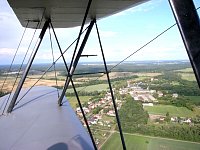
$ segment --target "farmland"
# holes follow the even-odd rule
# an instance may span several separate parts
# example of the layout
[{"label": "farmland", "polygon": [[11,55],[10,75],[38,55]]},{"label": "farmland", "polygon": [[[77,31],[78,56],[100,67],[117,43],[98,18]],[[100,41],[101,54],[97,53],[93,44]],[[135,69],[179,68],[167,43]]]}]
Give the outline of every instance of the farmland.
[{"label": "farmland", "polygon": [[[77,104],[78,104],[76,97],[72,96],[74,97],[67,96],[67,98],[69,102],[73,109],[75,109]],[[81,102],[81,103],[88,102],[91,97],[92,96],[79,96],[79,98]]]},{"label": "farmland", "polygon": [[177,71],[180,76],[181,74],[181,78],[184,80],[192,81],[196,81],[196,79],[193,71],[192,68],[184,68],[186,69],[177,70],[176,73]]},{"label": "farmland", "polygon": [[156,105],[152,106],[144,106],[144,109],[148,111],[149,114],[160,115],[161,115],[165,116],[167,112],[171,115],[170,116],[188,117],[194,116],[195,114],[194,112],[184,107],[178,107],[170,105]]},{"label": "farmland", "polygon": [[[151,150],[170,150],[189,149],[193,150],[200,149],[200,143],[188,142],[189,141],[200,141],[199,131],[200,121],[200,93],[195,80],[193,72],[188,63],[162,63],[158,64],[142,62],[134,63],[123,64],[109,73],[114,94],[118,107],[122,126],[125,137],[125,141],[128,149]],[[85,65],[80,65],[77,71],[77,75],[72,77],[82,105],[87,112],[86,115],[95,139],[98,148],[105,149],[122,149],[118,132],[113,106],[108,88],[107,77],[103,73],[84,75],[81,73],[97,72],[100,70],[105,69],[101,66],[89,65],[87,69]],[[36,66],[28,76],[23,87],[31,87],[41,77],[40,81],[35,85],[43,85],[57,87],[62,90],[66,76],[66,71],[60,66],[56,73],[57,77],[55,77],[55,72],[52,70],[48,72],[41,78],[44,71],[44,67]],[[78,108],[77,100],[71,85],[70,85],[65,95],[78,116],[84,125],[82,115]],[[3,89],[4,91],[8,92],[12,89],[12,85],[15,79],[15,74],[9,74]],[[127,100],[127,96],[131,97],[131,102],[141,107],[140,111],[131,107],[130,112],[127,111],[129,107],[123,108]],[[0,81],[1,86],[6,74],[0,69],[1,74]],[[142,107],[142,103],[152,103],[154,106],[146,106]],[[126,120],[127,116],[132,117],[133,115],[136,120],[132,119]],[[145,115],[147,121],[141,123],[142,119]],[[185,123],[183,122],[189,118],[190,123]],[[174,117],[176,120],[172,122],[170,117]],[[119,110],[123,110],[124,116]],[[152,115],[155,119],[151,119]],[[17,70],[12,70],[13,73]],[[164,138],[158,138],[158,136],[162,137]],[[146,113],[140,113],[144,111]]]},{"label": "farmland", "polygon": [[[200,143],[196,143],[192,142],[175,140],[165,138],[146,136],[134,134],[130,134],[124,133],[127,149],[134,150],[199,150],[200,148]],[[112,135],[103,146],[101,149],[102,150],[114,149],[115,150],[120,150],[122,149],[119,133],[113,133]]]},{"label": "farmland", "polygon": [[[96,84],[98,85],[93,85],[85,87],[77,87],[76,90],[79,91],[85,91],[90,92],[99,91],[103,91],[107,90],[108,86],[107,84]],[[70,90],[69,88],[67,92],[72,93],[74,92],[72,88]]]}]

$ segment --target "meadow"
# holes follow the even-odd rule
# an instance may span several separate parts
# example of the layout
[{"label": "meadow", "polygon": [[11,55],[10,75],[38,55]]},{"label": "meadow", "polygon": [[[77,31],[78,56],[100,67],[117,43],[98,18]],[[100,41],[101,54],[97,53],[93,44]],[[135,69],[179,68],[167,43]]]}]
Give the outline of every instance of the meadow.
[{"label": "meadow", "polygon": [[185,107],[178,107],[170,105],[155,105],[153,106],[144,106],[144,109],[148,111],[149,114],[160,115],[161,115],[165,116],[168,111],[169,113],[169,115],[172,116],[186,117],[190,117],[195,115],[195,113],[194,112],[190,110]]},{"label": "meadow", "polygon": [[[200,148],[200,143],[191,142],[187,141],[183,141],[170,139],[157,137],[144,136],[142,135],[130,134],[124,133],[125,141],[127,149],[132,150],[176,150],[199,150]],[[118,133],[114,132],[112,135],[106,142],[102,147],[101,150],[121,150],[122,148],[121,141]]]},{"label": "meadow", "polygon": [[189,101],[191,101],[195,103],[200,103],[200,96],[185,96],[191,100]]},{"label": "meadow", "polygon": [[[76,105],[78,104],[77,99],[75,96],[67,96],[67,98],[69,102],[73,109],[76,109]],[[81,104],[86,103],[84,102],[88,102],[91,97],[92,96],[79,96],[79,98],[81,102]]]},{"label": "meadow", "polygon": [[177,71],[180,76],[181,74],[181,78],[184,80],[192,81],[196,81],[196,79],[193,71],[192,68],[184,68],[186,69],[176,70],[176,73]]},{"label": "meadow", "polygon": [[[108,84],[96,84],[98,85],[93,85],[82,87],[77,87],[76,90],[79,91],[93,92],[96,91],[106,91],[108,88]],[[75,91],[71,88],[67,90],[67,92],[72,93]]]}]

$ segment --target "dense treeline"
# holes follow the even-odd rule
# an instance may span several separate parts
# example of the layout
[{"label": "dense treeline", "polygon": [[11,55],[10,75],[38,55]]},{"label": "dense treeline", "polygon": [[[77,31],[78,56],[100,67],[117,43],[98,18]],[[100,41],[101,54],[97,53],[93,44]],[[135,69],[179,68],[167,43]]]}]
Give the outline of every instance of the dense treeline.
[{"label": "dense treeline", "polygon": [[[83,87],[92,85],[103,84],[108,84],[108,81],[106,80],[90,80],[90,81],[79,84],[75,84],[76,89],[78,87]],[[126,86],[127,86],[127,83],[123,81],[126,81],[132,79],[138,78],[138,76],[136,75],[132,75],[134,76],[124,77],[123,78],[117,77],[119,78],[110,79],[111,82],[115,84],[113,85],[118,85],[114,83],[116,82],[121,83],[119,82],[123,83],[123,86],[121,87]],[[70,84],[69,88],[73,88],[72,87]],[[61,88],[63,87],[59,87],[57,88]]]},{"label": "dense treeline", "polygon": [[[159,62],[155,61],[136,61],[138,62],[133,62],[123,63],[114,68],[114,71],[118,71],[141,72],[151,72],[160,71],[167,70],[165,71],[172,70],[177,70],[191,67],[190,63],[189,62],[175,61],[166,61]],[[89,63],[86,66],[86,63],[82,64],[78,64],[77,69],[77,73],[86,72],[99,72],[100,70],[105,71],[104,67],[103,62],[97,62],[96,65]],[[31,68],[31,69],[40,71],[44,71],[51,66],[52,63],[44,63],[40,64],[33,64]],[[56,69],[57,71],[61,71],[66,70],[65,65],[62,63],[56,63]],[[0,72],[7,71],[9,67],[9,65],[0,65]],[[108,63],[108,70],[118,63],[119,62],[111,62],[113,63]],[[11,71],[16,71],[19,67],[21,65],[17,64],[14,64]],[[26,68],[25,67],[25,65],[23,65],[22,69]],[[52,70],[54,70],[54,67],[52,67]],[[68,65],[69,67],[69,62]]]},{"label": "dense treeline", "polygon": [[169,138],[173,138],[175,139],[191,141],[200,142],[200,125],[195,125],[191,126],[184,124],[153,124],[149,125],[141,125],[137,127],[133,128],[130,128],[131,130],[125,132],[138,133],[153,136],[157,136]]},{"label": "dense treeline", "polygon": [[[82,91],[78,91],[78,95],[81,96],[94,96],[99,95],[103,92],[101,91],[102,92],[96,91],[92,91],[94,92],[89,91],[91,92]],[[74,92],[70,93],[72,92],[66,92],[66,95],[69,96],[75,96],[75,93]]]}]

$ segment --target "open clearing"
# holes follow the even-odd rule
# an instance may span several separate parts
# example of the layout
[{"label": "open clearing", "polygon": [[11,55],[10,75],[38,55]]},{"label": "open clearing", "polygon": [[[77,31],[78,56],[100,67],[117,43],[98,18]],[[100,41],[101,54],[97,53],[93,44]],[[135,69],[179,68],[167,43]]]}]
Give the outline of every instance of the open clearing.
[{"label": "open clearing", "polygon": [[176,72],[191,73],[193,73],[193,69],[191,68],[186,68],[184,69],[176,70]]},{"label": "open clearing", "polygon": [[[73,109],[77,108],[76,107],[76,104],[78,104],[77,100],[75,96],[71,97],[67,96],[67,98],[69,102]],[[91,97],[92,96],[79,96],[79,98],[81,102],[81,104],[86,103],[84,102],[88,102]]]},{"label": "open clearing", "polygon": [[200,96],[185,96],[190,99],[190,101],[197,103],[200,103]]},{"label": "open clearing", "polygon": [[[199,150],[200,148],[200,143],[196,143],[187,141],[183,141],[170,139],[157,137],[153,137],[140,135],[130,134],[124,133],[125,140],[126,146],[128,150]],[[119,150],[123,149],[122,147],[120,138],[119,133],[113,133],[112,135],[102,147],[101,150]]]},{"label": "open clearing", "polygon": [[[93,85],[82,87],[77,87],[76,90],[79,91],[93,92],[96,91],[106,91],[108,87],[108,84],[96,84],[98,85]],[[67,92],[72,93],[75,91],[71,88],[67,90]]]},{"label": "open clearing", "polygon": [[196,81],[196,79],[194,73],[178,73],[180,74],[182,79],[185,80],[192,81]]},{"label": "open clearing", "polygon": [[179,72],[177,73],[182,76],[180,77],[184,80],[192,81],[196,81],[196,79],[192,68],[184,68],[186,69],[177,70],[174,72]]},{"label": "open clearing", "polygon": [[190,110],[185,107],[178,107],[170,105],[155,105],[153,106],[144,106],[144,109],[148,111],[149,114],[160,115],[161,115],[165,116],[168,111],[169,113],[169,115],[172,116],[186,117],[190,117],[195,115],[195,112],[194,112]]}]

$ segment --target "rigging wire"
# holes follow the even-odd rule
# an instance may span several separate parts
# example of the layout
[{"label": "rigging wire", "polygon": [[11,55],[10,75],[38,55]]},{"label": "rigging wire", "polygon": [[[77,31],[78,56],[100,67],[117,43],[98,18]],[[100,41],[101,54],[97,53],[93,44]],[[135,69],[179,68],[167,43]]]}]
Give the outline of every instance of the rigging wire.
[{"label": "rigging wire", "polygon": [[[146,43],[138,49],[125,58],[114,66],[107,71],[110,72],[119,65],[132,56],[147,46],[159,37],[172,28],[177,24],[174,24],[172,25],[159,34],[151,40],[150,41]],[[100,76],[93,81],[96,81],[102,77],[103,77],[105,73],[101,76]],[[89,85],[84,87],[77,92],[79,92],[87,88]]]},{"label": "rigging wire", "polygon": [[49,27],[49,31],[50,39],[51,50],[52,54],[52,58],[53,64],[52,62],[54,69],[55,77],[56,81],[56,85],[57,87],[56,86],[58,98],[59,98],[58,83],[57,78],[57,73],[55,65],[55,61],[53,49],[52,40],[50,29],[50,25]]},{"label": "rigging wire", "polygon": [[[30,91],[39,81],[40,80],[41,80],[46,73],[52,68],[54,64],[53,63],[50,67],[45,70],[45,71],[37,81],[30,87],[24,95],[20,98],[18,102],[17,101],[15,105],[17,105]],[[66,49],[63,53],[64,54],[68,51],[71,46],[78,40],[78,38],[74,40]],[[55,63],[60,59],[62,55],[60,55],[55,61]],[[87,30],[89,26],[81,33],[82,34]]]},{"label": "rigging wire", "polygon": [[81,27],[80,31],[79,32],[78,39],[76,43],[76,44],[72,58],[69,68],[69,72],[71,70],[74,60],[77,49],[81,35],[82,31],[84,26],[89,12],[90,6],[92,2],[92,0],[89,0],[87,5],[86,12],[85,12]]},{"label": "rigging wire", "polygon": [[[19,73],[23,66],[23,64],[25,60],[31,45],[34,38],[36,32],[39,26],[41,25],[42,21],[43,18],[46,10],[46,9],[45,7],[41,18],[40,21],[37,22],[36,28],[33,35],[30,43],[28,47],[28,50],[27,50],[21,65],[16,78],[15,81],[14,86],[13,84],[13,88],[14,88],[16,82],[19,75]],[[35,48],[36,46],[37,45],[35,44],[34,48],[30,56],[32,56]],[[8,102],[9,99],[11,94],[10,94],[8,99],[7,102]],[[30,59],[30,57],[28,61],[29,63]],[[38,38],[37,41],[36,44],[37,42],[38,42]],[[11,90],[13,91],[13,89]],[[5,104],[7,105],[7,103]]]},{"label": "rigging wire", "polygon": [[[6,77],[1,88],[1,92],[3,88],[6,81],[8,77],[8,75],[11,71],[14,61],[17,55],[19,49],[21,45],[23,39],[26,32],[27,26],[28,28],[29,21],[28,21],[24,30],[21,38],[17,48],[16,50],[13,58],[8,71],[6,75]],[[3,114],[8,103],[8,101],[10,97],[10,95],[12,94],[10,93],[7,100],[6,99],[6,103],[3,110],[2,114]],[[12,91],[14,87],[13,86],[11,92],[13,92]]]},{"label": "rigging wire", "polygon": [[165,30],[159,34],[151,40],[145,44],[135,51],[121,61],[115,65],[111,68],[110,67],[110,72],[112,70],[122,63],[135,54],[144,48],[155,40],[163,34],[175,26],[177,24],[173,24],[173,25],[169,27]]},{"label": "rigging wire", "polygon": [[[151,43],[166,32],[172,28],[176,25],[178,25],[176,23],[172,25],[159,34],[151,40],[145,44],[135,51],[121,61],[111,68],[110,67],[110,71],[111,71],[126,60],[138,52]],[[197,7],[196,10],[200,9],[200,7]]]},{"label": "rigging wire", "polygon": [[[119,65],[132,56],[147,46],[154,41],[159,37],[172,28],[176,25],[176,23],[172,25],[156,36],[151,40],[150,41],[146,43],[135,51],[121,61],[111,68],[109,69],[109,73],[110,72]],[[79,92],[87,88],[89,85],[84,87],[77,92]],[[103,77],[105,73],[103,75],[95,79],[94,81],[96,81],[102,77]],[[198,10],[200,9],[200,8],[200,6],[195,9]]]},{"label": "rigging wire", "polygon": [[6,74],[6,77],[4,81],[0,91],[2,91],[3,88],[6,81],[8,77],[8,75],[11,71],[11,69],[13,65],[15,59],[19,49],[21,45],[22,40],[23,40],[25,33],[29,23],[29,21],[28,21],[24,30],[21,38],[17,48],[13,57],[12,61],[8,70]]},{"label": "rigging wire", "polygon": [[[68,74],[67,79],[68,77],[70,82],[71,81],[72,86],[74,90],[78,103],[82,114],[86,125],[88,131],[92,142],[95,150],[97,150],[97,149],[94,138],[93,137],[92,133],[89,126],[87,119],[85,114],[80,100],[76,89],[74,83],[72,79],[72,76],[70,74],[70,70],[69,70],[65,59],[62,51],[57,37],[54,29],[52,23],[49,24],[51,25],[55,38],[57,43],[61,54],[64,62],[65,66],[66,69]],[[89,31],[90,26],[88,29]]]},{"label": "rigging wire", "polygon": [[105,56],[104,54],[101,40],[98,28],[97,23],[95,22],[97,34],[100,47],[103,59],[105,69],[107,77],[108,84],[109,86],[110,92],[112,99],[112,101],[116,117],[118,127],[120,134],[121,141],[123,149],[124,150],[126,150],[126,146],[123,134],[123,131],[122,130],[120,121],[117,109],[117,107],[114,96],[110,80],[109,74],[106,63]]},{"label": "rigging wire", "polygon": [[3,112],[4,114],[5,109],[10,98],[11,94],[13,91],[18,78],[21,70],[22,70],[23,65],[29,51],[31,45],[35,36],[36,31],[39,25],[39,21],[34,32],[32,38],[30,42],[27,50],[21,64],[19,69],[17,73],[17,76],[16,77],[13,85],[10,93],[7,99],[6,105],[5,106]]}]

